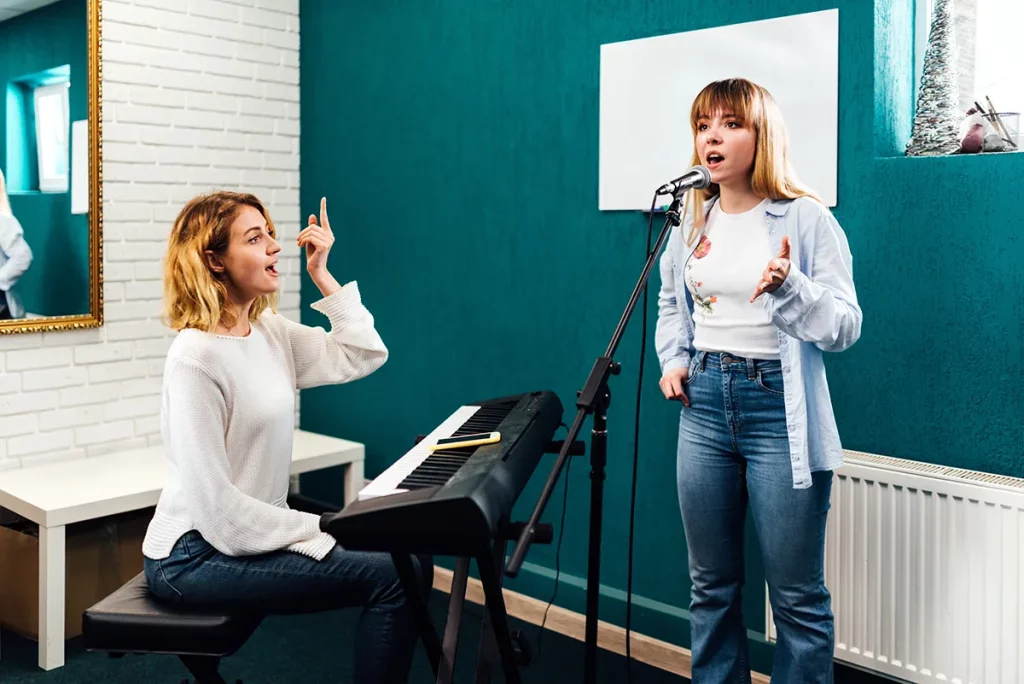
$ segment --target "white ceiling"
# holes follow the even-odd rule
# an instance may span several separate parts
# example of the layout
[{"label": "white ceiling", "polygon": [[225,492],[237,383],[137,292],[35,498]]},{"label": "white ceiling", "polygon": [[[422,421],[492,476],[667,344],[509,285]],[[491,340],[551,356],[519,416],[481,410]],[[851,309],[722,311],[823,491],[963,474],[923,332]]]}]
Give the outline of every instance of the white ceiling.
[{"label": "white ceiling", "polygon": [[31,11],[57,1],[58,0],[0,0],[0,22],[10,19],[23,13]]}]

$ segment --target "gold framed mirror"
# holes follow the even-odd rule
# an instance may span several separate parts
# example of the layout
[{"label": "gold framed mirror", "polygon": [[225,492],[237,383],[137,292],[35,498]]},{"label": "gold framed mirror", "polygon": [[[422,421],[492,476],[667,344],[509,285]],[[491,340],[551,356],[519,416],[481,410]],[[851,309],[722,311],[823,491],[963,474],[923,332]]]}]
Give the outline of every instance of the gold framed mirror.
[{"label": "gold framed mirror", "polygon": [[103,323],[102,244],[102,167],[101,0],[4,0],[0,2],[0,88],[5,88],[6,102],[0,104],[0,328],[0,334],[27,333],[98,327]]}]

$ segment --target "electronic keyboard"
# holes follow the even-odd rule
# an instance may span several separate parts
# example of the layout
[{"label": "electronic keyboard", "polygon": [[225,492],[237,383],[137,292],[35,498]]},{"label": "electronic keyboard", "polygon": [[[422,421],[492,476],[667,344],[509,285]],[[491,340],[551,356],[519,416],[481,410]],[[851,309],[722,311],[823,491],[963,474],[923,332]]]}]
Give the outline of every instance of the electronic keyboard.
[{"label": "electronic keyboard", "polygon": [[[322,514],[320,526],[345,549],[474,556],[497,538],[503,521],[507,522],[513,506],[532,475],[542,455],[550,450],[553,436],[562,419],[563,408],[557,396],[549,391],[539,391],[462,405],[415,446],[360,491],[356,500],[339,512]],[[499,442],[468,447],[431,449],[439,439],[483,432],[500,432]]]}]

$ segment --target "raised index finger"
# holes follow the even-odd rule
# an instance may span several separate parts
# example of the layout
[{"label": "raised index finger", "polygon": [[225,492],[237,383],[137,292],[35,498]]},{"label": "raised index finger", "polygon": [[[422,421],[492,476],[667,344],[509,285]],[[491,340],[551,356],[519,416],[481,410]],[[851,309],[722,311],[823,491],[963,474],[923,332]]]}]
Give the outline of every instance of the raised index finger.
[{"label": "raised index finger", "polygon": [[328,231],[332,231],[331,230],[327,214],[327,209],[326,196],[321,199],[320,215],[321,213],[321,226]]}]

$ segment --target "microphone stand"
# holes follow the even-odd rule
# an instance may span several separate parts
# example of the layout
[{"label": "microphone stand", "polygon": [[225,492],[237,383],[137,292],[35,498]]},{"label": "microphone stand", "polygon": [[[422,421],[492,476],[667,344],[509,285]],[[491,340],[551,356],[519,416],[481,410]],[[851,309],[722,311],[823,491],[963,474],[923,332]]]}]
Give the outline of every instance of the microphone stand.
[{"label": "microphone stand", "polygon": [[597,359],[582,391],[578,393],[577,405],[578,411],[536,505],[528,521],[523,527],[506,568],[508,577],[516,577],[536,533],[539,520],[553,491],[574,442],[587,415],[594,414],[591,436],[591,491],[586,613],[584,683],[591,684],[596,681],[597,638],[603,494],[607,456],[607,410],[610,404],[609,375],[619,375],[622,367],[613,358],[626,327],[671,229],[680,225],[679,205],[686,187],[675,192],[674,200],[666,212],[666,219],[654,250],[649,254],[643,270],[604,354]]}]

